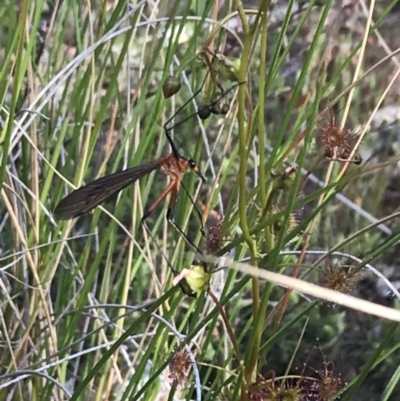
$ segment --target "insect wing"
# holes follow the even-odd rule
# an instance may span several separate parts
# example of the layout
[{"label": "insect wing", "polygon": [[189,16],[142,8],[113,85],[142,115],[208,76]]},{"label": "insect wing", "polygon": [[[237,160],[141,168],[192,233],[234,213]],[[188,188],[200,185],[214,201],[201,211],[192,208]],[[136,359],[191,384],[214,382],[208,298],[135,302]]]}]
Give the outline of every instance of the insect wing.
[{"label": "insect wing", "polygon": [[106,200],[106,199],[122,190],[142,177],[157,169],[161,165],[159,161],[149,163],[134,167],[105,176],[95,180],[84,186],[79,188],[71,193],[61,200],[54,210],[55,216],[59,219],[65,220],[72,219],[90,211]]}]

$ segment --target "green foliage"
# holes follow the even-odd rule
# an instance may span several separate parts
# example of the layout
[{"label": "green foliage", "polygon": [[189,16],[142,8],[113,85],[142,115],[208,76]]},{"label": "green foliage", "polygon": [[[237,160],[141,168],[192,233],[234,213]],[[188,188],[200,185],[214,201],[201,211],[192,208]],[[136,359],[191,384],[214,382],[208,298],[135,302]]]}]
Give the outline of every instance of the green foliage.
[{"label": "green foliage", "polygon": [[[165,399],[329,401],[339,395],[348,400],[399,398],[398,324],[317,298],[232,269],[234,262],[246,262],[262,271],[278,273],[389,306],[397,305],[378,288],[386,287],[385,275],[397,281],[397,235],[398,179],[397,153],[399,129],[398,90],[391,80],[397,70],[395,54],[385,60],[380,41],[390,41],[389,49],[399,48],[396,1],[369,2],[376,10],[372,24],[355,1],[344,9],[335,1],[191,1],[126,3],[101,0],[89,2],[5,1],[0,4],[0,189],[0,262],[2,351],[0,381],[0,400],[148,400]],[[172,214],[177,228],[166,219],[168,198],[157,206],[142,225],[141,218],[165,191],[167,178],[160,170],[146,175],[96,209],[70,222],[55,219],[54,207],[72,190],[109,173],[161,159],[171,152],[165,128],[185,161],[193,158],[207,183],[191,172],[186,173]],[[378,283],[374,266],[378,266],[382,277]],[[180,290],[189,287],[192,298]],[[201,118],[195,113],[202,106]]]}]

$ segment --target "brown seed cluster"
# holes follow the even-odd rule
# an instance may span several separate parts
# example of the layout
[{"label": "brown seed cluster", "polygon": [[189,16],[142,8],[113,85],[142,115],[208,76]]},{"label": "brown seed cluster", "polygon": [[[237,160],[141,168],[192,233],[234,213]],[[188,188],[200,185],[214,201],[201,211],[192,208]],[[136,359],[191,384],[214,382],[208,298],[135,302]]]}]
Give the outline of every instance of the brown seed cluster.
[{"label": "brown seed cluster", "polygon": [[224,242],[232,240],[233,236],[224,234],[226,233],[223,227],[224,219],[224,215],[219,215],[217,221],[211,225],[209,227],[207,231],[206,238],[206,247],[208,252],[212,255],[217,253],[223,246]]},{"label": "brown seed cluster", "polygon": [[169,377],[172,381],[178,385],[184,386],[188,383],[188,378],[192,365],[188,353],[184,347],[175,352],[169,366],[170,373]]},{"label": "brown seed cluster", "polygon": [[279,401],[283,400],[292,401],[305,401],[302,395],[302,390],[299,384],[289,379],[275,379],[275,374],[272,370],[272,379],[266,379],[264,376],[260,375],[256,382],[255,382],[250,386],[249,395],[249,399],[253,401]]},{"label": "brown seed cluster", "polygon": [[334,366],[332,362],[324,362],[324,368],[315,371],[318,377],[316,378],[307,378],[304,382],[304,387],[306,399],[313,401],[327,401],[332,400],[336,396],[343,385],[340,375],[335,376],[333,372]]},{"label": "brown seed cluster", "polygon": [[332,362],[324,362],[324,368],[316,370],[312,368],[314,375],[307,377],[304,373],[296,377],[285,378],[287,377],[276,378],[274,370],[268,371],[266,375],[259,375],[258,379],[251,385],[248,394],[250,400],[255,401],[323,401],[334,400],[339,391],[343,385],[340,375],[333,374],[334,366]]},{"label": "brown seed cluster", "polygon": [[338,265],[334,266],[332,262],[328,260],[326,269],[325,270],[325,275],[323,285],[328,288],[337,291],[344,293],[347,293],[352,290],[356,282],[357,272],[354,265],[348,266],[343,265],[339,263]]},{"label": "brown seed cluster", "polygon": [[208,251],[212,254],[216,253],[221,247],[221,245],[223,241],[223,236],[222,229],[223,221],[220,221],[210,227],[207,233],[206,240],[206,246]]},{"label": "brown seed cluster", "polygon": [[349,160],[350,155],[354,145],[356,137],[356,133],[340,127],[336,117],[331,107],[330,108],[330,120],[320,127],[318,135],[324,149],[324,154],[327,159],[333,161],[350,161],[357,165],[361,164],[362,160],[362,156],[358,153],[355,154],[353,158]]}]

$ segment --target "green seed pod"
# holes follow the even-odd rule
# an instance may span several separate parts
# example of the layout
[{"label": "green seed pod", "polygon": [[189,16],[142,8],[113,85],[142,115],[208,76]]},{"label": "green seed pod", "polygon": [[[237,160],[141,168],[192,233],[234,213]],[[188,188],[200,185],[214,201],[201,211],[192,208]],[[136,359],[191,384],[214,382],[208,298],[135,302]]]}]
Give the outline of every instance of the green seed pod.
[{"label": "green seed pod", "polygon": [[209,286],[209,282],[211,275],[205,270],[204,266],[193,266],[188,272],[186,278],[185,276],[186,281],[190,288],[194,293],[198,294],[203,291],[208,290]]},{"label": "green seed pod", "polygon": [[180,78],[179,78],[175,76],[168,76],[165,81],[163,85],[163,94],[165,98],[169,98],[176,94],[181,88],[181,83]]}]

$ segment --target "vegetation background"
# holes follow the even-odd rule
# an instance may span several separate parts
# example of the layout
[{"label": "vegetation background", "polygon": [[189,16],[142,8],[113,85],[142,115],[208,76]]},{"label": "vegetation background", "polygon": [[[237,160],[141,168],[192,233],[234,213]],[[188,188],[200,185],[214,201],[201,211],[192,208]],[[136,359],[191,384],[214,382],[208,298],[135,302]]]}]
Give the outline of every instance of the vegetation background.
[{"label": "vegetation background", "polygon": [[[399,400],[400,394],[399,270],[399,187],[400,7],[398,1],[331,0],[187,1],[81,1],[9,0],[0,2],[0,188],[0,269],[1,307],[0,400],[334,400]],[[194,159],[208,181],[203,185],[195,174],[186,173],[174,213],[175,222],[201,250],[195,252],[165,218],[165,202],[146,220],[152,235],[139,223],[144,210],[156,200],[166,186],[166,176],[157,172],[137,182],[93,212],[71,221],[58,221],[52,212],[59,201],[75,187],[105,174],[160,158],[170,152],[163,126],[173,115],[173,136],[183,155]],[[200,290],[196,298],[186,296],[172,281],[171,267],[178,272],[189,269],[188,284],[206,285],[204,274],[196,277],[191,265],[206,266],[212,274],[209,293]],[[231,89],[222,100],[230,105],[229,113],[202,120],[195,115],[198,105],[209,102],[214,91]],[[183,85],[178,94],[165,100],[162,88],[168,76],[179,77]],[[204,239],[199,217],[186,192],[192,196],[206,223]],[[373,303],[366,308],[342,292]],[[284,280],[290,277],[301,278],[288,289]],[[182,111],[178,109],[197,91],[197,95]],[[319,287],[301,287],[311,282]],[[345,144],[335,148],[334,140]]]}]

